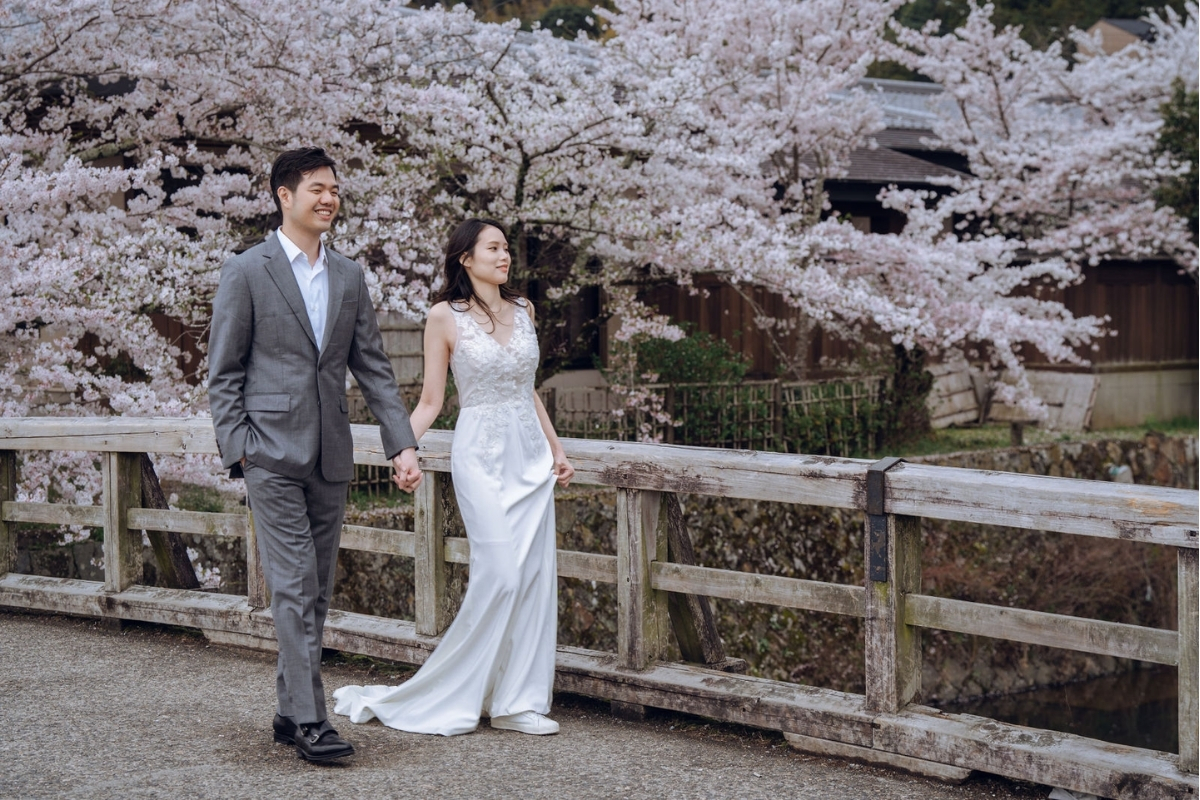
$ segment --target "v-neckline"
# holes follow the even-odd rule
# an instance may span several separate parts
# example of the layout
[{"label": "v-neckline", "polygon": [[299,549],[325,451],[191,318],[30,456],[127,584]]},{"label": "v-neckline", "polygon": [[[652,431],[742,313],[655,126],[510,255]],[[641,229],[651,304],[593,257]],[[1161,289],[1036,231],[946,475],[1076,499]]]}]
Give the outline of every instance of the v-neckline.
[{"label": "v-neckline", "polygon": [[515,336],[516,328],[516,317],[518,308],[514,306],[514,314],[512,322],[510,326],[512,329],[508,340],[503,344],[497,339],[486,331],[478,320],[474,317],[469,308],[463,311],[476,326],[480,332],[495,343],[501,350],[508,350]]}]

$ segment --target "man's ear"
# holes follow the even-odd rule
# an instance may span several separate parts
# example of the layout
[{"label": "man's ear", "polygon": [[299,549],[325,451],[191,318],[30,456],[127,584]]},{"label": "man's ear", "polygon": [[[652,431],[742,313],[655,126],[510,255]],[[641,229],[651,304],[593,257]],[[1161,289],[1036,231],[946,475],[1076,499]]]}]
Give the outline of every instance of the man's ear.
[{"label": "man's ear", "polygon": [[277,196],[279,199],[281,207],[284,208],[290,207],[292,200],[292,192],[285,186],[279,186],[276,191]]}]

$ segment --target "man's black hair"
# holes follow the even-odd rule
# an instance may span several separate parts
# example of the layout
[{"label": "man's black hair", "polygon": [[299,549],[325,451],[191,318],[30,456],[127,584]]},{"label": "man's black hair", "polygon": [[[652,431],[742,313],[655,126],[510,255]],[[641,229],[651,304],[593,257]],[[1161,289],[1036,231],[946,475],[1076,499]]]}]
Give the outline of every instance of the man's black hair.
[{"label": "man's black hair", "polygon": [[294,193],[297,189],[304,176],[322,167],[328,167],[333,170],[336,178],[336,166],[334,160],[321,148],[312,147],[289,150],[281,153],[273,163],[270,178],[271,195],[281,215],[282,209],[277,189],[282,186]]}]

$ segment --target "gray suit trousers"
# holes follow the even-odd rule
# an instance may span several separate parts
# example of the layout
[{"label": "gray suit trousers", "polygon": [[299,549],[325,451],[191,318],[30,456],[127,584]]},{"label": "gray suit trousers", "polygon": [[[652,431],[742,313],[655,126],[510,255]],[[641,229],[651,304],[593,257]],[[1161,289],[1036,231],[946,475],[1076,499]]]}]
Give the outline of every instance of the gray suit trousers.
[{"label": "gray suit trousers", "polygon": [[281,475],[250,463],[243,469],[249,503],[253,516],[263,574],[271,594],[271,606],[279,648],[277,668],[278,712],[303,724],[323,721],[327,717],[325,695],[320,672],[323,628],[334,583],[348,482],[331,482],[324,479],[319,463],[307,478],[297,479]]}]

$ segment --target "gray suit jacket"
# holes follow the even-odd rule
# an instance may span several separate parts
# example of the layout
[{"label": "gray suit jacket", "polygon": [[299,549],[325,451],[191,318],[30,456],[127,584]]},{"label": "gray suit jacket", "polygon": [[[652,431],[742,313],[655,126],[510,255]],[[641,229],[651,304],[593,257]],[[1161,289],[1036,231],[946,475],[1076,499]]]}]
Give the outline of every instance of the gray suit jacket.
[{"label": "gray suit jacket", "polygon": [[326,481],[347,481],[354,475],[353,450],[345,389],[346,367],[353,373],[372,413],[380,422],[383,445],[389,458],[416,443],[380,334],[361,266],[326,248],[329,288],[327,321],[320,349],[317,344],[293,270],[274,231],[264,242],[226,261],[214,302],[209,345],[209,398],[222,464],[238,476],[241,458],[276,473],[298,479],[307,477],[319,461]]}]

